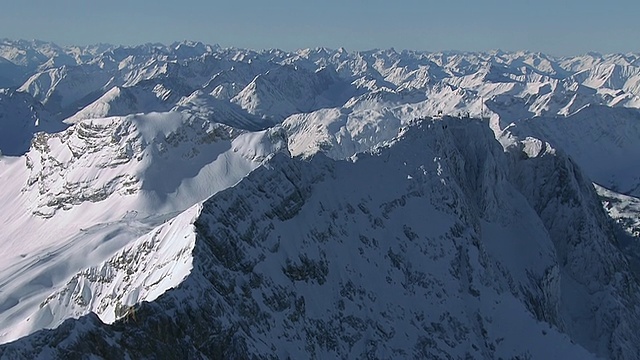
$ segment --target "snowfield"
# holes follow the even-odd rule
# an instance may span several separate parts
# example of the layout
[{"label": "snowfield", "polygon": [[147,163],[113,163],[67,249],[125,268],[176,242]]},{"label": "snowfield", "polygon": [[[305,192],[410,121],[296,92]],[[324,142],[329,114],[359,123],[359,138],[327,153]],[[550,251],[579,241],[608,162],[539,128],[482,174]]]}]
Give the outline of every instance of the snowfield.
[{"label": "snowfield", "polygon": [[0,270],[0,358],[66,358],[76,353],[101,358],[430,358],[635,359],[640,352],[640,166],[640,54],[589,55],[560,58],[530,52],[448,53],[383,50],[352,52],[319,48],[294,51],[237,49],[187,42],[169,45],[60,47],[52,43],[0,40]]}]

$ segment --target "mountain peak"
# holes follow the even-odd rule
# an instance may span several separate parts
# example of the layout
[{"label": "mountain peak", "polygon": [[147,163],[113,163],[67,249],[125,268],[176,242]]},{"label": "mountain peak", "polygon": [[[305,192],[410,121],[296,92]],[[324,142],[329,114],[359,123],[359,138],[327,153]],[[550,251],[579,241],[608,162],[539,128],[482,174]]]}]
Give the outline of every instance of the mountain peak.
[{"label": "mountain peak", "polygon": [[530,51],[438,52],[386,49],[355,51],[312,48],[294,51],[223,48],[194,41],[133,46],[57,46],[46,42],[1,40],[0,45],[0,282],[0,358],[67,357],[72,353],[98,357],[289,358],[637,358],[640,328],[635,306],[639,300],[637,231],[640,178],[634,161],[640,157],[640,56],[632,54],[556,57]]}]

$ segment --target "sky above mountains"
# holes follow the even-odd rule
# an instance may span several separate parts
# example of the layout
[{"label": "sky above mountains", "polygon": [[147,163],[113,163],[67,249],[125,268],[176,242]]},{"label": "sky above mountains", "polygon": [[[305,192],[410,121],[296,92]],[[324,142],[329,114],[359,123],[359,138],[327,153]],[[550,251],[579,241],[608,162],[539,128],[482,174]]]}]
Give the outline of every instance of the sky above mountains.
[{"label": "sky above mountains", "polygon": [[380,0],[327,0],[320,2],[281,0],[262,1],[258,0],[216,1],[196,0],[168,1],[116,0],[101,2],[78,0],[39,0],[17,1],[0,0],[0,36],[15,39],[39,39],[64,44],[90,44],[99,42],[128,45],[152,42],[169,43],[185,39],[236,47],[293,49],[320,46],[358,50],[377,48],[411,49],[432,51],[447,50],[481,51],[490,49],[539,51],[557,55],[574,55],[592,51],[606,53],[640,51],[640,44],[631,40],[640,30],[640,23],[636,18],[640,11],[640,2],[627,0],[598,1],[594,0],[535,1],[515,0],[454,1],[402,0],[392,2]]}]

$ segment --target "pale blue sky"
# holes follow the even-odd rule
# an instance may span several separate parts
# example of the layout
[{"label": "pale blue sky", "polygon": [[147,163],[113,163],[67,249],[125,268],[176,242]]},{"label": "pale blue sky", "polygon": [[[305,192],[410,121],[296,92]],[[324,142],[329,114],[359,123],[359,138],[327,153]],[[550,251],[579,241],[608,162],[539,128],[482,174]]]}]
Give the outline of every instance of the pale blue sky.
[{"label": "pale blue sky", "polygon": [[385,48],[425,50],[530,50],[559,55],[568,55],[592,52],[640,52],[640,1],[622,0],[510,0],[443,1],[415,0],[326,0],[322,1],[264,0],[209,1],[201,0],[101,0],[0,0],[0,38],[49,40],[60,44],[85,44],[101,42],[130,45],[152,42],[169,43],[185,39],[201,41],[206,43],[258,49],[274,47],[289,50],[305,47],[324,46],[334,48],[342,46],[350,50]]}]

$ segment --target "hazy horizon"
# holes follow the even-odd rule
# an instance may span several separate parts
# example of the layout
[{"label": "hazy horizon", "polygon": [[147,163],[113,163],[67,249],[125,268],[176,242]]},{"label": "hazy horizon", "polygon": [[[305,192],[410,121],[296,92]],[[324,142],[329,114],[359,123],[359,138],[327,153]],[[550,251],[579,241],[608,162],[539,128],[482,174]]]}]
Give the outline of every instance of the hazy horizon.
[{"label": "hazy horizon", "polygon": [[640,30],[640,24],[635,18],[640,11],[640,3],[626,1],[602,2],[569,0],[559,4],[548,0],[529,2],[498,1],[450,3],[409,0],[391,3],[378,0],[341,2],[329,0],[320,6],[294,1],[278,0],[268,3],[251,0],[241,2],[207,2],[203,0],[187,0],[179,3],[161,0],[151,4],[145,2],[116,0],[106,3],[87,3],[76,0],[61,0],[57,2],[33,1],[4,3],[0,19],[0,36],[12,39],[34,39],[53,42],[60,45],[85,45],[101,43],[130,46],[151,43],[171,44],[178,41],[189,40],[229,47],[260,49],[278,48],[287,51],[305,48],[325,47],[335,49],[343,47],[350,51],[384,49],[430,51],[518,51],[523,50],[561,56],[584,54],[588,52],[607,53],[640,52],[640,47],[628,39]]}]

